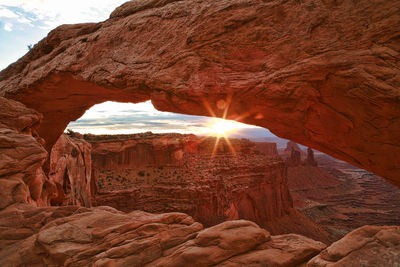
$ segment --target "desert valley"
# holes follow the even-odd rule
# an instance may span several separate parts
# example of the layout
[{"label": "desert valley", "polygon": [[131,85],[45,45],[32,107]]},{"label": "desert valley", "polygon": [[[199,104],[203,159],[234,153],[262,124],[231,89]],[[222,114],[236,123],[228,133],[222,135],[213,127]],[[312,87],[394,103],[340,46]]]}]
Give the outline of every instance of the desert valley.
[{"label": "desert valley", "polygon": [[[308,266],[312,267],[357,266],[400,266],[400,41],[400,1],[363,0],[244,1],[132,0],[115,9],[107,20],[97,23],[67,24],[57,27],[18,60],[0,72],[0,266],[230,266]],[[225,121],[206,134],[145,131],[147,124],[167,125],[158,120],[141,123],[144,132],[125,134],[95,134],[70,130],[71,122],[82,120],[91,107],[107,101],[152,104],[157,110],[174,113],[173,122],[189,129],[189,119],[178,121],[178,113],[231,120],[270,129],[272,138],[230,137],[227,133],[237,131]],[[100,126],[108,115],[88,124]]]}]

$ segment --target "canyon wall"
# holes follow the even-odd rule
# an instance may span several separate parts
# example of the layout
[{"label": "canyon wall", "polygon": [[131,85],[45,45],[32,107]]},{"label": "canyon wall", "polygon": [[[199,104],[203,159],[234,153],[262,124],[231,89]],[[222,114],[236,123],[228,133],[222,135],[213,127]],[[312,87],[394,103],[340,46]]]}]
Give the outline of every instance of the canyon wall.
[{"label": "canyon wall", "polygon": [[46,140],[46,148],[49,152],[70,121],[78,119],[91,106],[108,100],[135,103],[150,100],[158,110],[196,115],[224,117],[267,128],[276,135],[319,150],[374,173],[398,185],[400,180],[400,118],[400,63],[399,54],[400,2],[383,0],[299,1],[222,0],[184,1],[149,0],[145,1],[130,1],[115,10],[108,20],[102,22],[60,26],[32,48],[26,55],[0,73],[0,95],[19,101],[43,114],[43,122],[38,129],[40,136]]},{"label": "canyon wall", "polygon": [[[242,220],[228,221],[209,228],[205,228],[186,214],[178,213],[151,214],[140,211],[135,211],[127,214],[108,207],[87,208],[76,206],[44,207],[34,207],[48,204],[49,197],[52,193],[51,180],[47,179],[42,170],[42,165],[46,159],[47,153],[42,146],[43,140],[36,134],[36,128],[40,120],[40,115],[17,102],[5,99],[0,97],[0,158],[1,167],[0,180],[2,187],[0,194],[0,266],[104,266],[115,265],[138,266],[185,266],[191,264],[202,267],[211,266],[246,266],[250,265],[271,266],[294,266],[298,265],[323,266],[334,264],[354,266],[362,260],[366,265],[385,266],[395,266],[400,264],[399,258],[400,230],[398,226],[366,226],[356,230],[325,249],[326,245],[302,236],[291,234],[272,236],[252,222]],[[77,154],[67,149],[59,155],[67,158]],[[74,146],[68,143],[65,148]]]},{"label": "canyon wall", "polygon": [[[288,190],[287,181],[286,166],[277,153],[276,144],[266,143],[254,143],[244,139],[218,140],[214,137],[199,137],[192,135],[146,133],[126,136],[84,136],[92,143],[93,177],[98,187],[96,196],[93,202],[97,205],[107,205],[123,211],[142,210],[150,212],[166,212],[177,211],[187,213],[208,227],[229,220],[244,219],[253,221],[275,234],[296,232],[326,241],[329,240],[328,234],[295,210]],[[296,222],[302,221],[304,227],[297,227]]]},{"label": "canyon wall", "polygon": [[400,220],[400,206],[393,204],[400,202],[400,189],[390,184],[365,170],[360,169],[347,163],[330,157],[320,152],[315,153],[308,147],[307,154],[295,145],[288,143],[287,149],[281,151],[283,157],[287,157],[287,151],[293,151],[286,160],[288,179],[288,185],[295,207],[314,222],[321,226],[328,231],[332,239],[336,241],[355,229],[365,225],[397,225]]},{"label": "canyon wall", "polygon": [[[177,211],[188,213],[206,225],[214,225],[228,219],[246,218],[262,224],[289,213],[292,206],[292,201],[287,189],[286,170],[283,162],[277,159],[272,160],[276,155],[274,150],[268,155],[259,151],[253,143],[245,139],[232,139],[228,142],[222,138],[216,145],[217,138],[208,137],[199,137],[192,135],[168,134],[149,134],[128,135],[125,140],[114,140],[90,141],[92,145],[93,171],[99,190],[96,200],[97,205],[109,205],[124,211],[130,211],[136,209],[154,212]],[[106,191],[115,191],[110,194]],[[115,190],[125,190],[120,192]]]}]

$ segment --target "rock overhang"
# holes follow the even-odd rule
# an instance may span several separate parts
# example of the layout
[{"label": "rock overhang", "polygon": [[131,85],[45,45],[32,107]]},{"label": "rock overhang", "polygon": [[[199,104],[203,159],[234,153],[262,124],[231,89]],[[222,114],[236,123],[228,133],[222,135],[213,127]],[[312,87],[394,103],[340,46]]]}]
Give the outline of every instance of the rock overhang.
[{"label": "rock overhang", "polygon": [[[267,128],[277,135],[314,148],[373,172],[399,186],[400,172],[400,89],[398,29],[400,25],[400,3],[393,1],[360,1],[324,2],[274,1],[268,2],[252,0],[242,1],[153,1],[130,1],[113,12],[109,20],[95,24],[63,25],[54,30],[22,58],[0,73],[0,95],[19,101],[43,114],[39,135],[45,138],[48,152],[69,122],[78,119],[90,106],[109,100],[134,103],[150,100],[158,110],[196,115],[221,116],[251,124]],[[221,110],[218,103],[222,100],[229,104]]]}]

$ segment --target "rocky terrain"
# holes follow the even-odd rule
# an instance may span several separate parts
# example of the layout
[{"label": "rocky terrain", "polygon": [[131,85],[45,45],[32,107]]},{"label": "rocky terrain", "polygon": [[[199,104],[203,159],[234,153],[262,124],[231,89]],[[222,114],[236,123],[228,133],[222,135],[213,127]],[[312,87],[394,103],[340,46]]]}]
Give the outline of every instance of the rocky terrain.
[{"label": "rocky terrain", "polygon": [[97,185],[97,192],[93,201],[97,205],[107,205],[126,212],[141,210],[149,212],[168,212],[177,211],[187,213],[207,227],[229,220],[240,219],[251,220],[274,234],[289,233],[298,233],[329,243],[329,235],[323,230],[293,208],[292,198],[288,192],[286,166],[277,153],[276,145],[272,143],[254,143],[244,139],[219,140],[216,146],[217,137],[199,137],[192,135],[146,133],[136,135],[104,136],[84,135],[85,139],[92,144],[93,178]]},{"label": "rocky terrain", "polygon": [[[319,225],[326,229],[334,240],[340,239],[346,234],[355,229],[364,225],[398,225],[400,221],[400,207],[396,204],[400,202],[400,189],[388,183],[379,177],[349,164],[320,153],[311,159],[309,151],[308,157],[300,159],[300,154],[305,155],[306,153],[297,146],[290,143],[282,153],[283,157],[288,155],[287,151],[293,148],[300,153],[294,153],[285,160],[289,164],[288,171],[288,186],[294,201],[294,206]],[[314,166],[318,161],[318,167]],[[309,163],[314,161],[314,165]]]},{"label": "rocky terrain", "polygon": [[[366,226],[356,230],[328,247],[324,244],[296,234],[277,235],[273,236],[252,222],[242,220],[228,221],[206,229],[186,214],[178,213],[151,214],[140,211],[124,213],[109,207],[86,208],[75,206],[36,208],[19,204],[18,208],[7,209],[0,212],[1,237],[0,266],[213,266],[327,266],[335,264],[339,266],[396,266],[400,264],[399,253],[400,228],[396,226]],[[4,239],[13,239],[11,244],[5,245]]]},{"label": "rocky terrain", "polygon": [[[153,214],[140,211],[125,213],[109,207],[81,207],[90,203],[92,179],[83,176],[89,175],[86,152],[89,146],[85,143],[66,138],[54,147],[68,123],[77,119],[92,105],[109,100],[135,103],[151,99],[157,109],[181,113],[225,117],[268,128],[277,135],[317,149],[372,172],[399,186],[400,145],[399,101],[400,97],[399,50],[400,2],[379,0],[307,1],[261,1],[255,0],[211,1],[140,0],[128,2],[115,10],[105,22],[60,26],[37,44],[23,57],[0,73],[0,248],[0,266],[11,266],[275,266],[400,266],[400,226],[365,226],[355,230],[329,246],[299,235],[272,235],[252,222],[244,220],[228,221],[206,228],[184,213]],[[358,184],[369,196],[355,208],[360,209],[370,199],[384,199],[374,191],[377,184],[364,182]],[[265,183],[267,189],[272,191],[274,202],[290,190]],[[60,157],[51,161],[53,146]],[[347,218],[357,218],[354,211]],[[73,203],[68,206],[50,206]]]}]

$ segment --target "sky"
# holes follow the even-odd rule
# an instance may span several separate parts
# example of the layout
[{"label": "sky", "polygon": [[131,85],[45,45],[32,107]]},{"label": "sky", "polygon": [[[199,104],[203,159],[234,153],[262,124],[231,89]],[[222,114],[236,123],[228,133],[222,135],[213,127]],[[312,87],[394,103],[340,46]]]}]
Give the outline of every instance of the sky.
[{"label": "sky", "polygon": [[[90,22],[98,22],[106,20],[114,9],[127,0],[0,0],[0,70],[5,68],[28,52],[28,46],[35,44],[45,37],[50,31],[59,25]],[[157,111],[152,105],[150,101],[144,103],[134,104],[107,102],[94,106],[85,113],[78,121],[70,123],[67,128],[83,133],[104,134],[121,134],[151,131],[155,133],[169,132],[192,133],[203,135],[211,134],[217,135],[223,132],[231,137],[253,137],[260,138],[273,136],[267,129],[234,122],[226,123],[221,120],[207,117],[184,115]]]}]

